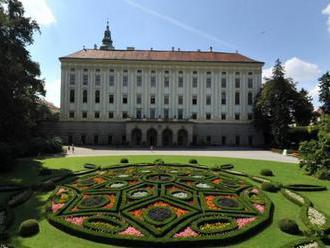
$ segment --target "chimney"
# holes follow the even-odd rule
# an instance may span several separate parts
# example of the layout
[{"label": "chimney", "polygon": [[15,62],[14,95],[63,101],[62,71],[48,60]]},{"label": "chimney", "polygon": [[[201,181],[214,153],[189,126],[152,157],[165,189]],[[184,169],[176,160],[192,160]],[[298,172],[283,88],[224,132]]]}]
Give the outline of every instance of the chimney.
[{"label": "chimney", "polygon": [[211,52],[213,51],[213,47],[211,45],[209,49],[210,49],[210,53]]},{"label": "chimney", "polygon": [[97,50],[97,46],[98,45],[94,44],[94,49]]},{"label": "chimney", "polygon": [[179,47],[178,50],[179,51],[181,51]]},{"label": "chimney", "polygon": [[153,48],[151,46],[150,51],[153,51]]},{"label": "chimney", "polygon": [[176,50],[175,49],[174,45],[173,47],[172,45],[172,51]]},{"label": "chimney", "polygon": [[197,49],[198,52],[201,52],[201,49]]}]

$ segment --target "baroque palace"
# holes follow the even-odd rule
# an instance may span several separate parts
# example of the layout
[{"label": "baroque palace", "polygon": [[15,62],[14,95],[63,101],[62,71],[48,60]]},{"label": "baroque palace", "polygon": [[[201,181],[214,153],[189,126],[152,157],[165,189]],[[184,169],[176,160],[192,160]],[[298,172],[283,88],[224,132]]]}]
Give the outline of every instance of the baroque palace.
[{"label": "baroque palace", "polygon": [[109,25],[107,25],[101,48],[84,49],[64,57],[60,57],[61,67],[61,110],[59,123],[47,123],[47,132],[62,137],[68,144],[96,144],[146,146],[182,146],[197,145],[246,146],[258,146],[263,144],[262,135],[256,131],[252,123],[253,116],[252,112],[254,99],[261,86],[262,63],[237,53],[214,52],[211,46],[209,51],[184,51],[173,48],[169,51],[147,50],[137,50],[131,46],[124,50],[118,50],[113,47]]}]

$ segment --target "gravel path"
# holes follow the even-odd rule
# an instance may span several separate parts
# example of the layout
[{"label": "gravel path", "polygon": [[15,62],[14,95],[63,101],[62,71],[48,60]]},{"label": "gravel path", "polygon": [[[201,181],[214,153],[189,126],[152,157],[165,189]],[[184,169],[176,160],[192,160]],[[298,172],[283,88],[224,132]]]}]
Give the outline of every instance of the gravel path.
[{"label": "gravel path", "polygon": [[176,155],[199,156],[224,157],[252,159],[294,163],[298,163],[300,161],[296,158],[291,156],[285,156],[280,154],[265,150],[261,150],[245,148],[216,148],[212,147],[200,148],[174,149],[155,149],[151,151],[150,149],[130,149],[118,148],[99,146],[93,147],[75,147],[75,152],[69,151],[66,156],[69,157],[97,156],[108,156],[143,155]]}]

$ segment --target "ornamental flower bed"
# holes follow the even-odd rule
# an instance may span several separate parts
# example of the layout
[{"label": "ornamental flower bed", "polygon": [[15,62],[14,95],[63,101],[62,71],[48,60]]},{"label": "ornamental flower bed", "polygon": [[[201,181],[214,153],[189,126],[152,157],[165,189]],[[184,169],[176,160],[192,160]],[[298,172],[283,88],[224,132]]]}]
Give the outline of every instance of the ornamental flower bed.
[{"label": "ornamental flower bed", "polygon": [[63,185],[57,188],[50,198],[47,210],[49,222],[71,234],[106,243],[122,244],[126,246],[134,246],[138,244],[149,246],[161,244],[178,245],[182,242],[193,242],[198,241],[207,246],[208,242],[230,242],[242,236],[254,234],[253,229],[259,229],[271,216],[271,203],[262,192],[246,182],[227,173],[215,171],[195,165],[164,165],[160,166],[140,165],[128,165],[123,165],[96,172],[88,176],[82,176],[70,185]]}]

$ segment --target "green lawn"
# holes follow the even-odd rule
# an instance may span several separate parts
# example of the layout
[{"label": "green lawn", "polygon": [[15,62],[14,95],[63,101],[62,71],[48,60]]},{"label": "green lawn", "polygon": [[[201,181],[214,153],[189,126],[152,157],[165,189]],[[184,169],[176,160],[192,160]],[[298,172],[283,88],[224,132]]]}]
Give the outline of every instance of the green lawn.
[{"label": "green lawn", "polygon": [[[97,243],[74,237],[63,232],[50,225],[44,217],[44,206],[49,194],[41,193],[34,193],[33,197],[27,202],[22,205],[15,208],[15,220],[10,229],[15,247],[45,247],[60,248],[73,247],[77,248],[90,247],[110,247],[112,246]],[[121,157],[117,156],[109,156],[105,157],[86,157],[64,158],[53,158],[41,160],[24,160],[20,161],[13,171],[4,175],[0,175],[0,183],[14,183],[30,184],[38,182],[45,178],[39,176],[39,170],[43,167],[52,168],[59,174],[83,169],[83,164],[88,163],[92,163],[101,166],[108,166],[114,164],[118,164]],[[245,172],[249,174],[258,175],[261,169],[268,168],[272,170],[275,175],[272,180],[280,182],[284,184],[291,183],[317,184],[326,186],[330,188],[330,181],[322,181],[306,175],[299,168],[296,164],[267,161],[227,158],[205,157],[193,157],[197,159],[200,164],[207,165],[211,167],[217,164],[231,163],[235,165],[234,170]],[[288,217],[296,220],[302,229],[306,229],[299,219],[299,207],[290,202],[279,193],[266,193],[273,202],[275,206],[273,222],[270,226],[251,238],[230,247],[280,247],[290,241],[299,239],[300,237],[287,234],[280,231],[277,225],[279,220],[282,218]],[[40,220],[40,233],[34,237],[26,238],[21,238],[16,235],[17,229],[20,222],[29,218],[34,218]],[[151,162],[158,158],[162,159],[167,163],[187,163],[192,157],[184,156],[126,156],[131,163],[147,162]],[[328,191],[318,192],[301,193],[310,199],[316,207],[326,213],[330,213],[330,200],[328,200],[330,195]],[[5,198],[5,195],[0,193],[0,201]]]}]

